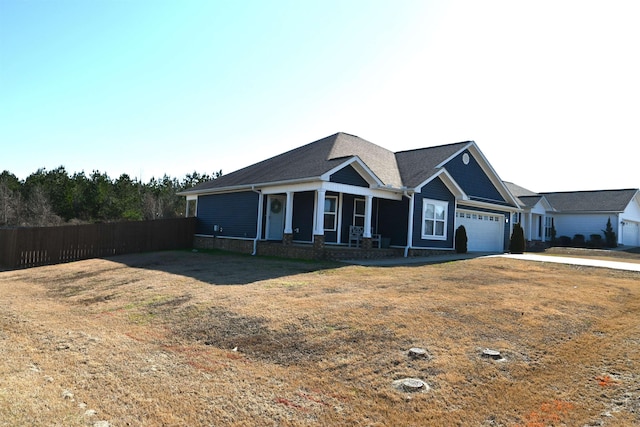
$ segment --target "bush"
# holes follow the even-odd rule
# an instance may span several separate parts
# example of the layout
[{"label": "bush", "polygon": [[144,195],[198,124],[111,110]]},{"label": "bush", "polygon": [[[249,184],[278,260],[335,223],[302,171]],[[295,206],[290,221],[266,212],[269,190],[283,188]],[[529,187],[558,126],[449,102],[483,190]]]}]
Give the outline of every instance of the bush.
[{"label": "bush", "polygon": [[603,246],[603,240],[601,235],[599,234],[590,234],[590,239],[587,243],[587,247],[592,248],[602,248]]},{"label": "bush", "polygon": [[467,253],[467,236],[465,227],[461,225],[456,229],[455,236],[455,245],[456,253]]},{"label": "bush", "polygon": [[572,242],[572,241],[571,237],[562,235],[564,236],[560,236],[557,240],[557,245],[563,247],[567,247],[571,246]]},{"label": "bush", "polygon": [[586,245],[586,243],[585,236],[581,234],[577,234],[575,235],[574,235],[572,243],[574,247],[585,247]]},{"label": "bush", "polygon": [[525,244],[524,231],[519,223],[514,224],[514,225],[509,248],[510,252],[514,254],[520,254],[524,253],[525,249]]}]

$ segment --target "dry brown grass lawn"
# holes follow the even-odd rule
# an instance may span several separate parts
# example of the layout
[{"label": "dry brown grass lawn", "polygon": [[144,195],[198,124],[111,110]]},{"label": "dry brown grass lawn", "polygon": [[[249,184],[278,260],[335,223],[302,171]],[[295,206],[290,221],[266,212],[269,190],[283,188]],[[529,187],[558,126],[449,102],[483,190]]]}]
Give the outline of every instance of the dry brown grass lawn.
[{"label": "dry brown grass lawn", "polygon": [[[102,420],[113,426],[283,425],[442,426],[623,426],[640,424],[640,274],[613,270],[487,258],[433,265],[384,268],[311,263],[220,254],[165,252],[82,262],[0,273],[0,426],[38,425],[91,426]],[[432,388],[427,392],[407,393],[393,388],[394,379],[421,378]],[[483,348],[499,349],[505,360],[498,361],[481,357]],[[406,354],[410,347],[426,348],[428,358],[412,360]]]}]

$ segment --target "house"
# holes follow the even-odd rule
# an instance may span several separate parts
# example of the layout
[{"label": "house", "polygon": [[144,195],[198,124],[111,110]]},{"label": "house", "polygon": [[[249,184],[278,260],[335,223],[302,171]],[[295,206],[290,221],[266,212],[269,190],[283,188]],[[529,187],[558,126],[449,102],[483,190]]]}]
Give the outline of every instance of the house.
[{"label": "house", "polygon": [[469,251],[503,252],[507,247],[511,229],[511,215],[521,211],[519,203],[496,173],[475,142],[470,141],[406,151],[393,152],[346,132],[332,135],[204,183],[182,193],[195,208],[198,221],[197,229],[199,246],[234,248],[253,253],[260,252],[260,245],[275,242],[281,246],[312,246],[318,251],[328,248],[347,247],[352,226],[362,227],[361,249],[367,250],[379,240],[405,256],[428,252],[454,249],[454,234],[458,226],[465,225]]},{"label": "house", "polygon": [[525,232],[525,238],[530,241],[548,241],[551,236],[550,232],[552,223],[556,230],[556,235],[573,237],[577,234],[582,234],[588,240],[591,234],[602,235],[608,221],[610,220],[619,245],[632,246],[640,246],[640,191],[636,189],[535,193],[511,183],[504,183],[517,199],[522,210],[513,220],[522,224]]}]

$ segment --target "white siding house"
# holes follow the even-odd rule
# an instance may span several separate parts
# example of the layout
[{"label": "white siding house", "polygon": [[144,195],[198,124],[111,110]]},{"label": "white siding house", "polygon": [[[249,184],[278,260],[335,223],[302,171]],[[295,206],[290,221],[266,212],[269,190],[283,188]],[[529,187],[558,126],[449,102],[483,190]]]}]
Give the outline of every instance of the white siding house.
[{"label": "white siding house", "polygon": [[535,193],[507,181],[506,185],[519,202],[522,211],[517,218],[525,232],[525,238],[529,241],[548,241],[551,218],[556,231],[556,237],[565,236],[572,238],[578,234],[582,234],[588,241],[591,234],[597,234],[604,238],[604,231],[609,220],[616,235],[618,244],[628,246],[640,246],[640,190],[634,189],[565,192],[545,193]]}]

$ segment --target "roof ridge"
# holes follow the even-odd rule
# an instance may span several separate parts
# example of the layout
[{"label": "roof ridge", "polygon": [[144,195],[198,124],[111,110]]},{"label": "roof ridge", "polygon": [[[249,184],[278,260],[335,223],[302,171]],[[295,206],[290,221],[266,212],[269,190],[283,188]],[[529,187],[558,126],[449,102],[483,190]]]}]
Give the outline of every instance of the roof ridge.
[{"label": "roof ridge", "polygon": [[561,191],[543,192],[537,193],[542,195],[547,194],[560,194],[585,193],[606,192],[610,192],[635,191],[639,191],[639,189],[637,188],[627,188],[623,189],[611,189],[589,190],[583,190],[565,191]]},{"label": "roof ridge", "polygon": [[406,153],[414,151],[419,151],[445,147],[457,145],[467,144],[475,141],[471,140],[467,140],[469,141],[462,141],[454,143],[444,144],[426,147],[403,150],[395,152],[395,154]]}]

